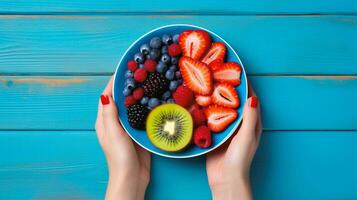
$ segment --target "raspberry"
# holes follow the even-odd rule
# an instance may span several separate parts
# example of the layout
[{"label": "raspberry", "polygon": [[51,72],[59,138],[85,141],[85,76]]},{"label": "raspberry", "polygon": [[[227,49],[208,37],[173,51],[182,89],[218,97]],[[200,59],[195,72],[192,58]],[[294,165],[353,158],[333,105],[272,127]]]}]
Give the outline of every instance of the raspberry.
[{"label": "raspberry", "polygon": [[194,99],[194,95],[193,93],[188,87],[180,85],[173,94],[173,97],[176,103],[182,106],[187,108],[188,107],[193,104]]},{"label": "raspberry", "polygon": [[149,72],[155,72],[157,63],[155,60],[151,59],[147,59],[144,64],[144,69]]},{"label": "raspberry", "polygon": [[137,103],[137,100],[132,96],[127,96],[124,101],[125,106],[128,107],[133,105]]},{"label": "raspberry", "polygon": [[195,127],[198,127],[206,124],[206,117],[203,111],[199,108],[193,108],[193,111],[192,109],[191,114],[193,121]]},{"label": "raspberry", "polygon": [[199,147],[204,148],[208,148],[211,144],[212,142],[211,133],[210,129],[206,126],[201,126],[194,130],[193,137],[194,143]]},{"label": "raspberry", "polygon": [[139,82],[141,83],[145,81],[147,77],[147,72],[143,69],[137,69],[134,74],[134,79]]},{"label": "raspberry", "polygon": [[143,97],[144,93],[144,89],[140,87],[138,88],[133,91],[133,95],[134,99],[139,100]]},{"label": "raspberry", "polygon": [[171,44],[168,48],[168,52],[170,56],[176,56],[180,55],[182,51],[181,50],[180,45],[176,44]]},{"label": "raspberry", "polygon": [[129,70],[133,72],[135,72],[138,66],[138,65],[134,60],[130,60],[130,62],[129,60],[127,65]]}]

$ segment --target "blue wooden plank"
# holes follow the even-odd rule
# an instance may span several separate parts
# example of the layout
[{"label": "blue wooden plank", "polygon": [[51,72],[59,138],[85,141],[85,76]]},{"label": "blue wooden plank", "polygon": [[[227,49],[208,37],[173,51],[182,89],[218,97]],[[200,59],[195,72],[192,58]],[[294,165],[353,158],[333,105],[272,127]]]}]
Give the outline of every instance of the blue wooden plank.
[{"label": "blue wooden plank", "polygon": [[108,73],[113,72],[116,65],[126,48],[141,35],[156,27],[173,23],[191,23],[211,29],[227,40],[238,52],[249,74],[357,74],[357,62],[356,58],[357,52],[357,33],[357,16],[193,16],[173,15],[125,16],[23,16],[0,16],[0,74],[75,73]]},{"label": "blue wooden plank", "polygon": [[79,0],[54,0],[50,1],[46,0],[29,0],[25,1],[15,0],[2,0],[1,5],[0,12],[6,13],[33,12],[119,12],[166,12],[170,13],[183,12],[197,12],[205,14],[210,13],[231,13],[235,14],[240,13],[256,13],[265,14],[278,13],[282,14],[301,13],[305,13],[309,14],[314,13],[332,14],[345,13],[356,13],[357,9],[356,1],[350,0],[344,0],[343,2],[336,0],[325,1],[321,0],[316,0],[312,1],[304,0],[300,1],[292,0],[283,1],[285,0],[267,0],[263,3],[259,1],[227,0],[222,2],[220,1],[211,0],[188,2],[190,3],[177,0],[171,0],[168,4],[161,1],[149,1],[141,0],[133,2],[128,0],[124,1],[108,0],[104,1],[98,0],[87,1],[87,2]]},{"label": "blue wooden plank", "polygon": [[[107,178],[107,172],[104,158],[96,139],[95,133],[91,131],[38,131],[19,131],[0,131],[1,158],[0,167],[0,199],[103,199]],[[357,132],[293,132],[269,131],[263,133],[261,143],[252,167],[252,180],[254,195],[258,199],[357,199],[357,174],[355,170],[357,166],[356,148],[357,138]],[[178,160],[153,156],[152,171],[152,178],[147,194],[147,199],[163,200],[190,199],[209,199],[210,195],[205,169],[205,158]]]},{"label": "blue wooden plank", "polygon": [[[19,129],[64,130],[68,129],[83,130],[93,130],[97,108],[98,98],[109,78],[105,76],[64,76],[44,77],[2,76],[0,80],[0,129]],[[262,103],[262,107],[264,126],[265,130],[357,130],[357,125],[355,121],[357,114],[355,103],[357,91],[357,76],[307,76],[303,77],[285,76],[249,76],[251,81]],[[125,109],[123,105],[120,109]]]}]

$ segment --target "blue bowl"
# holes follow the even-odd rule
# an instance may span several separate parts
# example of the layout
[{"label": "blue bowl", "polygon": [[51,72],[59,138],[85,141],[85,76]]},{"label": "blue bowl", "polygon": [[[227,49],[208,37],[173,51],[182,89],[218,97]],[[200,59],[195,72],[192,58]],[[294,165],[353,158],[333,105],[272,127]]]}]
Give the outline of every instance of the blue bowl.
[{"label": "blue bowl", "polygon": [[[135,41],[126,51],[118,64],[114,75],[113,90],[113,96],[119,111],[119,119],[123,127],[134,141],[143,148],[155,154],[166,157],[175,158],[187,158],[199,156],[207,153],[215,149],[224,143],[235,131],[242,119],[243,106],[247,99],[248,94],[246,74],[242,63],[234,49],[224,40],[216,34],[204,28],[192,25],[184,24],[174,24],[157,28],[148,32]],[[177,34],[189,29],[194,30],[200,29],[209,32],[213,41],[224,42],[227,48],[226,61],[233,61],[238,63],[242,66],[241,83],[240,85],[236,87],[240,100],[240,107],[237,109],[238,113],[238,118],[223,131],[212,135],[212,144],[208,149],[203,149],[193,145],[180,152],[167,152],[159,149],[152,144],[147,136],[145,131],[134,129],[129,125],[124,104],[124,97],[122,93],[124,86],[124,74],[127,68],[127,62],[133,59],[134,54],[138,52],[141,45],[145,43],[149,43],[150,39],[156,36],[160,37],[164,34],[168,34],[172,35]]]}]

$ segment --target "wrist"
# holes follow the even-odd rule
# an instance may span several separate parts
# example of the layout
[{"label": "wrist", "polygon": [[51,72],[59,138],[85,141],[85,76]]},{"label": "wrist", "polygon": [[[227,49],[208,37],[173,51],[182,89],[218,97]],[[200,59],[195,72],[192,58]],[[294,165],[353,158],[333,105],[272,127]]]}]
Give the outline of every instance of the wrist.
[{"label": "wrist", "polygon": [[[120,197],[124,199],[137,200],[143,200],[145,196],[145,192],[148,184],[148,182],[142,181],[140,179],[137,175],[131,175],[127,173],[109,173],[108,189],[106,197],[106,199],[118,199],[116,198],[109,198],[109,196],[113,196],[114,195],[108,195],[109,190],[111,194],[115,194],[114,197]],[[138,178],[133,178],[136,177]]]},{"label": "wrist", "polygon": [[246,197],[245,193],[250,193],[250,183],[249,176],[242,176],[240,175],[235,177],[230,177],[225,181],[220,184],[217,184],[209,187],[211,187],[212,196],[213,200],[234,200],[239,198],[237,197],[243,197],[238,199],[251,199],[249,198],[244,198]]}]

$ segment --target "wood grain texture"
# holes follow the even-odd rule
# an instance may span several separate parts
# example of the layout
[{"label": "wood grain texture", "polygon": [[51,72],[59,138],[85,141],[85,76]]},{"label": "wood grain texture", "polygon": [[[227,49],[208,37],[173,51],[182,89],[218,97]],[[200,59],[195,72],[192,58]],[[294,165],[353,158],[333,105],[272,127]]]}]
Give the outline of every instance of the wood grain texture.
[{"label": "wood grain texture", "polygon": [[169,3],[160,1],[149,1],[141,0],[133,2],[131,1],[101,0],[94,0],[86,2],[79,0],[54,0],[50,1],[46,0],[29,0],[25,1],[15,0],[2,0],[1,5],[0,12],[7,13],[14,13],[25,12],[23,13],[35,12],[40,13],[45,12],[125,12],[123,13],[132,12],[136,13],[149,12],[161,12],[168,13],[187,12],[192,13],[192,12],[205,14],[209,13],[216,14],[247,14],[245,13],[260,14],[290,14],[303,13],[307,14],[316,13],[328,14],[349,13],[355,13],[357,12],[355,0],[344,0],[342,4],[340,1],[334,0],[329,1],[317,0],[310,1],[306,0],[301,1],[291,0],[283,1],[285,0],[268,0],[263,2],[259,1],[227,0],[222,2],[220,1],[210,0],[190,2],[175,0],[170,1]]},{"label": "wood grain texture", "polygon": [[[106,76],[56,76],[50,77],[2,76],[0,80],[0,129],[5,130],[12,129],[35,130],[93,130],[99,96],[110,77]],[[357,130],[357,125],[355,121],[357,117],[355,102],[357,91],[357,77],[353,76],[346,77],[340,76],[305,76],[301,77],[287,76],[250,76],[251,81],[261,101],[264,126],[265,130]],[[118,109],[125,109],[124,106]]]},{"label": "wood grain texture", "polygon": [[[0,157],[7,162],[0,162],[0,199],[103,199],[107,179],[106,163],[93,131],[19,131],[0,131]],[[357,132],[271,132],[263,132],[260,147],[254,160],[251,175],[255,199],[357,199],[357,175],[355,171],[357,165],[356,148]],[[153,156],[152,167],[152,176],[146,199],[164,200],[193,199],[210,199],[210,192],[207,182],[204,157],[193,159],[171,159]]]},{"label": "wood grain texture", "polygon": [[231,44],[237,51],[246,67],[248,74],[313,74],[317,75],[324,74],[334,75],[339,74],[357,74],[357,39],[357,16],[207,16],[173,15],[127,16],[97,15],[89,16],[22,15],[1,15],[0,20],[0,69],[0,74],[65,74],[78,73],[87,74],[95,73],[100,74],[113,72],[117,63],[126,49],[134,41],[140,36],[150,30],[159,26],[175,23],[190,23],[205,27],[219,34]]}]

